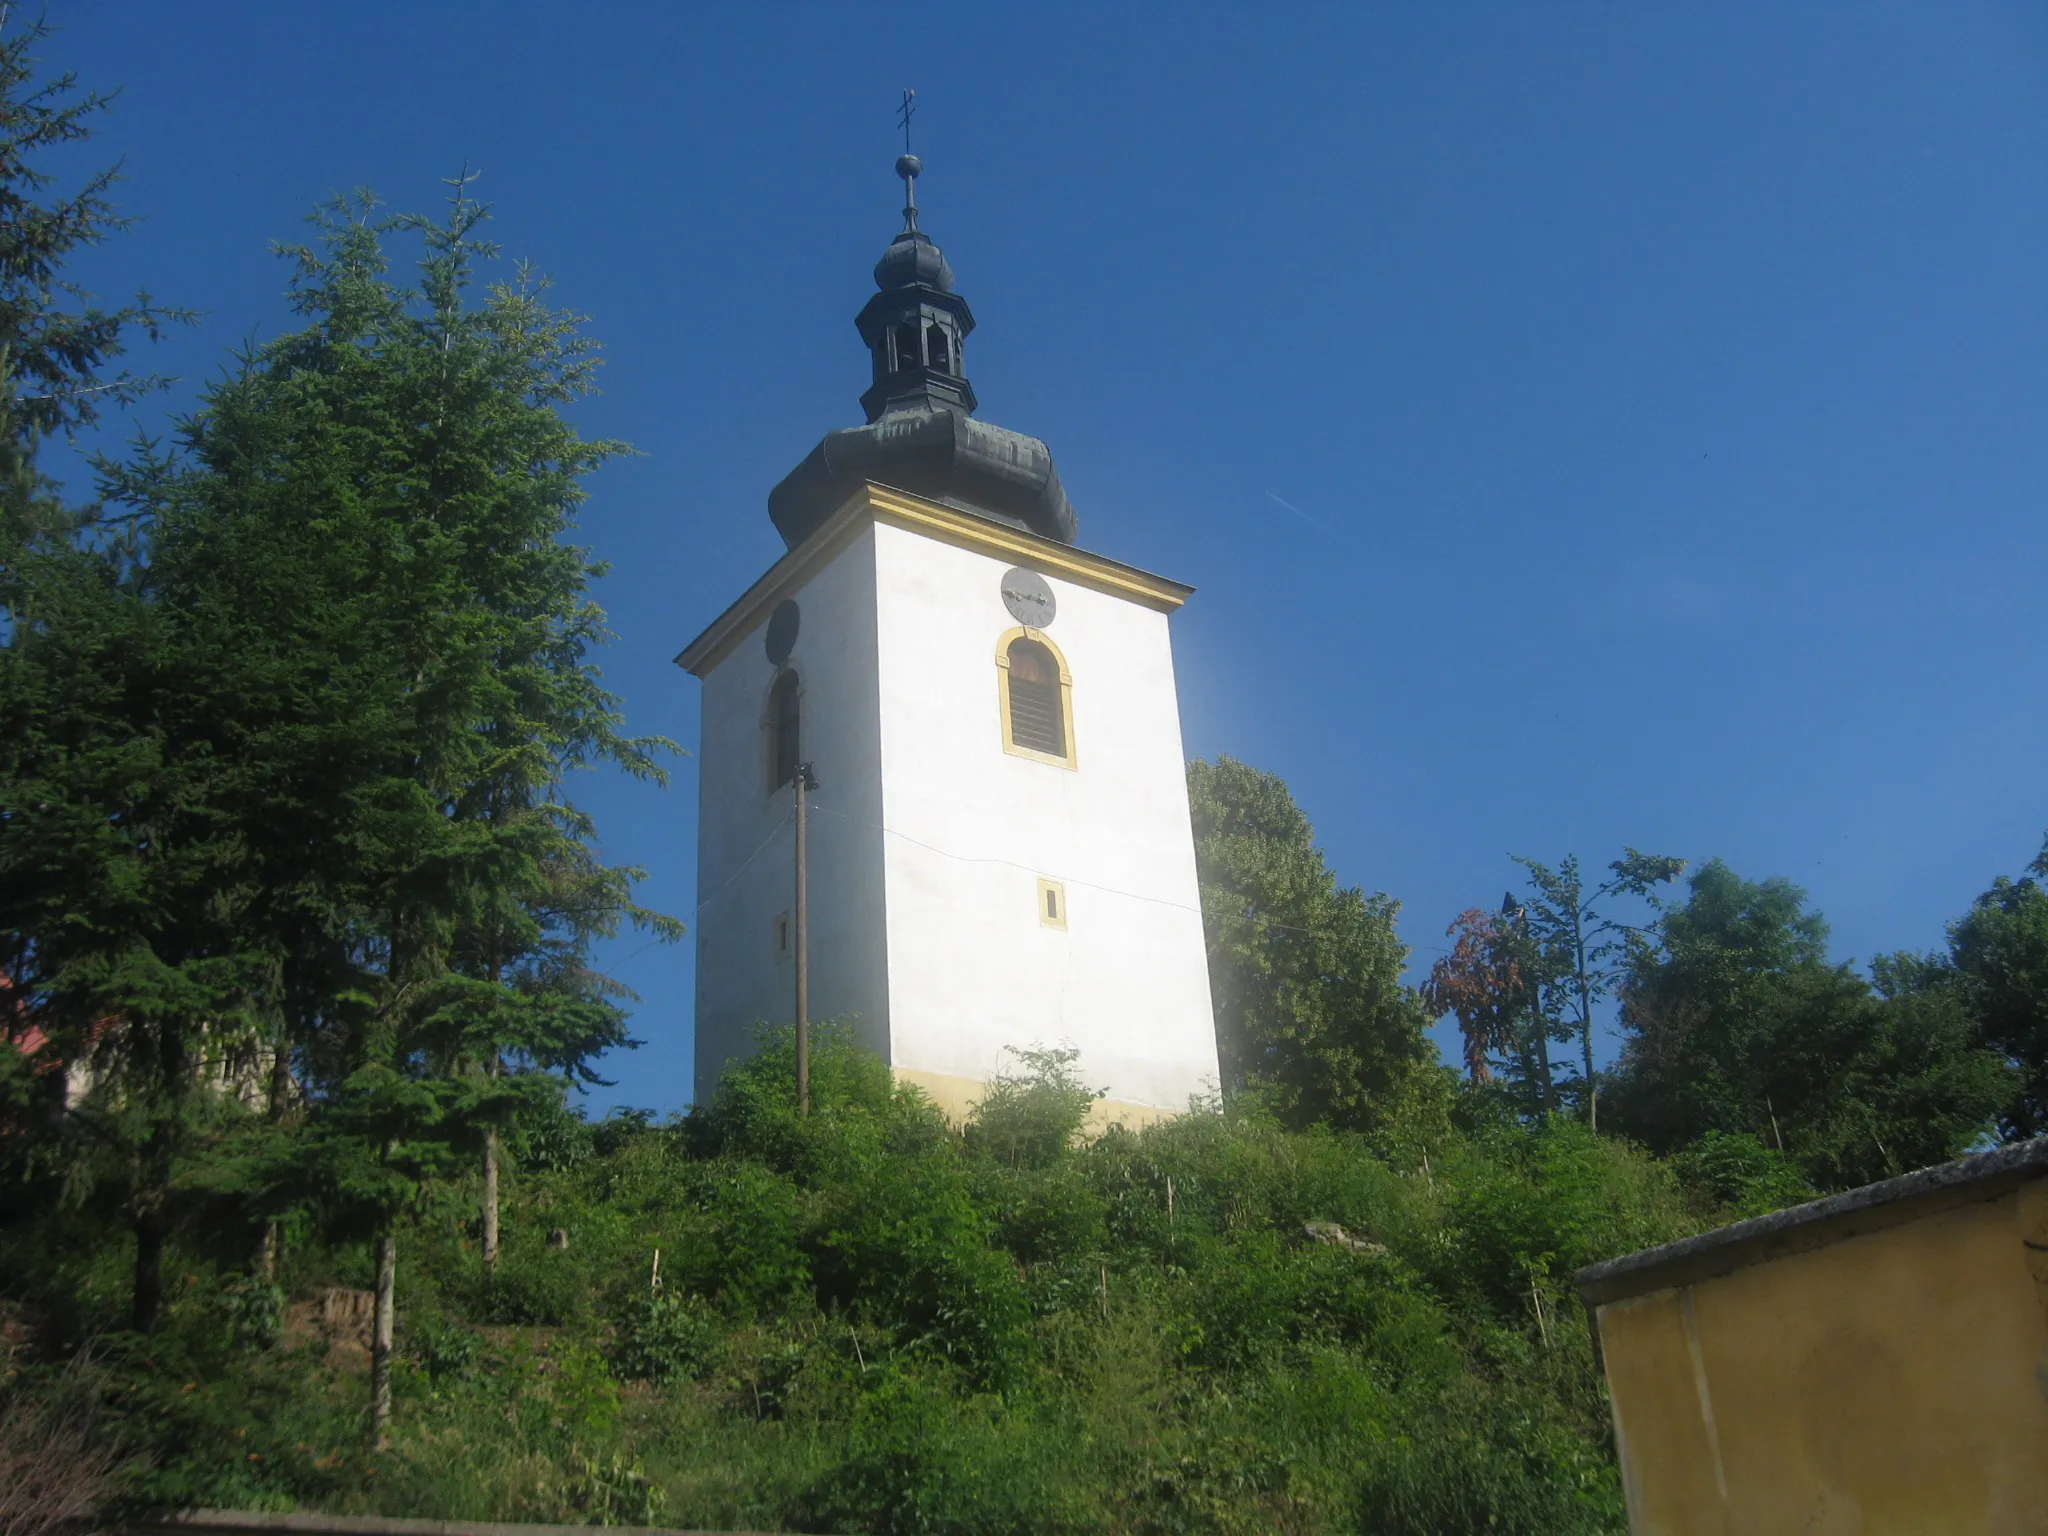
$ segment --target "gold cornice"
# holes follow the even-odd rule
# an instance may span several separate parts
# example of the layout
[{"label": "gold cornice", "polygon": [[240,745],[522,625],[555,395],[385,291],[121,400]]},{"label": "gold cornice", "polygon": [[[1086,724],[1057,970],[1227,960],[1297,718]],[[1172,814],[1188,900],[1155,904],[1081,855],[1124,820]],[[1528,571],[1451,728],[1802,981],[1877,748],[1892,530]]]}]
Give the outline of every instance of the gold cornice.
[{"label": "gold cornice", "polygon": [[984,554],[1014,560],[1069,581],[1170,614],[1183,604],[1194,588],[977,514],[943,505],[869,481],[805,541],[782,557],[677,656],[676,663],[700,678],[725,658],[766,616],[773,606],[839,553],[871,522],[879,521]]},{"label": "gold cornice", "polygon": [[972,512],[938,504],[871,482],[865,488],[867,501],[878,519],[954,543],[977,552],[1015,559],[1079,584],[1169,613],[1181,607],[1194,588]]}]

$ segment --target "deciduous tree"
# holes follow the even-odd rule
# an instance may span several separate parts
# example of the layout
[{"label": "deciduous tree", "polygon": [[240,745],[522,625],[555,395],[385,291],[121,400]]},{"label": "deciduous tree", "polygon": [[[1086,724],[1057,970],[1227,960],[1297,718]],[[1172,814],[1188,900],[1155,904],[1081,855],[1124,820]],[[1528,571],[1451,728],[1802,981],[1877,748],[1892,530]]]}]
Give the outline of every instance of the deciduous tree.
[{"label": "deciduous tree", "polygon": [[1620,919],[1611,903],[1618,898],[1643,898],[1684,871],[1686,860],[1642,853],[1632,848],[1608,866],[1610,877],[1588,893],[1576,855],[1567,856],[1555,870],[1534,860],[1515,856],[1528,872],[1535,896],[1525,907],[1529,934],[1537,950],[1543,1012],[1576,1034],[1581,1048],[1580,1103],[1588,1124],[1597,1128],[1597,1081],[1592,1050],[1595,1006],[1609,997],[1644,929]]},{"label": "deciduous tree", "polygon": [[2004,1134],[2014,1139],[2048,1133],[2048,895],[2039,882],[2048,872],[2048,846],[2018,881],[2001,876],[1950,929],[1949,938],[1951,962],[1985,1043],[2005,1056],[2015,1068],[2015,1091],[1999,1113]]},{"label": "deciduous tree", "polygon": [[1884,957],[1873,967],[1876,985],[1825,956],[1826,924],[1799,888],[1781,878],[1749,883],[1713,860],[1692,875],[1687,902],[1665,907],[1621,984],[1622,1023],[1629,1036],[1611,1098],[1614,1124],[1662,1151],[1683,1147],[1713,1130],[1749,1134],[1791,1156],[1817,1185],[1842,1188],[1953,1157],[1984,1132],[2008,1090],[2008,1071],[1995,1054],[1978,1046],[1960,995],[1935,963],[1909,956]]},{"label": "deciduous tree", "polygon": [[1340,886],[1314,842],[1313,828],[1280,779],[1227,757],[1189,764],[1188,779],[1224,1093],[1259,1096],[1289,1125],[1369,1126],[1411,1068],[1430,1054],[1418,1000],[1400,979],[1407,952],[1394,931],[1399,904],[1385,895]]},{"label": "deciduous tree", "polygon": [[1459,1020],[1467,1075],[1475,1085],[1492,1081],[1491,1055],[1515,1049],[1517,1016],[1523,1010],[1530,988],[1511,921],[1503,914],[1474,907],[1459,914],[1445,931],[1453,942],[1451,950],[1436,961],[1420,993],[1425,1007],[1438,1018],[1452,1014]]}]

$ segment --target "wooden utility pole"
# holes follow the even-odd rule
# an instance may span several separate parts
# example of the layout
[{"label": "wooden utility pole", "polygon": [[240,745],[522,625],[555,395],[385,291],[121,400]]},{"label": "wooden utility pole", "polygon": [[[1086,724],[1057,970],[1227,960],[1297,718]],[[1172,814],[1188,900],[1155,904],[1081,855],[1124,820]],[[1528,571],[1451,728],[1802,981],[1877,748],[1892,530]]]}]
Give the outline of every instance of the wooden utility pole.
[{"label": "wooden utility pole", "polygon": [[810,1108],[809,1037],[808,1028],[807,867],[806,791],[817,787],[810,763],[798,763],[793,779],[794,798],[795,889],[793,906],[796,1052],[796,1089],[800,1115],[808,1116]]}]

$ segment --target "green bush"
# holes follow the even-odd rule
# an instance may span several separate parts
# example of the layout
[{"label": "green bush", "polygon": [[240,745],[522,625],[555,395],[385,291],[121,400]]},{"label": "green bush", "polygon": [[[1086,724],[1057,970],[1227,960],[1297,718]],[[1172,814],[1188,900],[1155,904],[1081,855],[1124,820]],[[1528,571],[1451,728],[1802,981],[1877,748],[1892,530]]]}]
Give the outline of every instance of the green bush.
[{"label": "green bush", "polygon": [[1759,1215],[1816,1198],[1816,1194],[1797,1165],[1781,1151],[1765,1146],[1755,1135],[1710,1130],[1696,1143],[1673,1156],[1671,1162],[1677,1177],[1711,1204],[1726,1208],[1729,1213],[1745,1217]]},{"label": "green bush", "polygon": [[1007,1052],[1016,1058],[1019,1070],[1000,1072],[989,1084],[983,1098],[976,1103],[966,1129],[967,1145],[1010,1167],[1044,1167],[1058,1160],[1077,1141],[1092,1106],[1104,1093],[1083,1086],[1073,1070],[1080,1053],[1074,1048],[1036,1048],[1027,1050],[1010,1047]]},{"label": "green bush", "polygon": [[918,1374],[898,1377],[864,1399],[851,1425],[844,1459],[801,1496],[799,1520],[804,1529],[872,1532],[879,1536],[1050,1536],[1099,1530],[1087,1490],[1072,1477],[1072,1463],[1053,1453],[1061,1440],[1039,1425],[1027,1427],[990,1400],[959,1396],[942,1377]]},{"label": "green bush", "polygon": [[482,1356],[483,1339],[473,1330],[459,1326],[441,1326],[427,1324],[408,1329],[407,1352],[432,1381],[438,1383],[467,1375],[476,1369]]},{"label": "green bush", "polygon": [[1538,1405],[1518,1403],[1476,1391],[1429,1418],[1410,1421],[1369,1455],[1356,1507],[1356,1530],[1382,1536],[1590,1536],[1625,1528],[1625,1512],[1614,1468]]},{"label": "green bush", "polygon": [[478,1320],[487,1324],[561,1326],[579,1319],[587,1309],[588,1277],[566,1252],[544,1250],[537,1242],[502,1251],[496,1264],[482,1269],[475,1282],[473,1307]]},{"label": "green bush", "polygon": [[[1074,1137],[1085,1102],[1034,1102],[1056,1073],[988,1097],[974,1126],[957,1133],[842,1031],[822,1031],[812,1116],[796,1113],[785,1039],[730,1074],[703,1113],[666,1125],[640,1114],[508,1140],[501,1258],[488,1273],[475,1256],[475,1171],[444,1179],[400,1230],[399,1342],[390,1447],[373,1453],[364,1441],[364,1353],[307,1325],[305,1303],[323,1285],[368,1283],[370,1248],[297,1230],[284,1247],[294,1309],[279,1331],[278,1296],[183,1250],[159,1334],[106,1345],[108,1428],[132,1454],[126,1493],[153,1502],[515,1521],[647,1521],[704,1528],[991,1533],[1315,1533],[1618,1530],[1622,1517],[1600,1377],[1569,1271],[1787,1192],[1782,1161],[1734,1138],[1666,1162],[1562,1119],[1532,1125],[1460,1102],[1461,1130],[1436,1087],[1368,1135],[1281,1129],[1257,1113],[1199,1111],[1141,1131]],[[131,1241],[116,1212],[86,1208],[60,1227],[32,1218],[0,1240],[0,1284],[47,1339],[16,1363],[122,1315]]]},{"label": "green bush", "polygon": [[269,1349],[281,1338],[287,1313],[287,1297],[280,1287],[244,1275],[222,1284],[215,1293],[214,1304],[226,1333],[235,1343],[258,1349]]},{"label": "green bush", "polygon": [[1047,1168],[1020,1168],[976,1191],[978,1200],[991,1212],[994,1239],[1022,1264],[1039,1265],[1097,1253],[1108,1246],[1108,1202],[1082,1166],[1070,1159]]},{"label": "green bush", "polygon": [[697,1176],[689,1182],[690,1205],[671,1226],[671,1245],[664,1253],[664,1268],[675,1281],[746,1315],[791,1306],[810,1291],[810,1264],[803,1247],[808,1225],[808,1202],[791,1181],[752,1161],[723,1158],[697,1167]]},{"label": "green bush", "polygon": [[1022,1281],[1011,1258],[991,1245],[992,1224],[971,1197],[971,1188],[955,1158],[928,1155],[884,1160],[859,1184],[832,1191],[811,1238],[811,1259],[819,1300],[829,1309],[846,1309],[887,1321],[899,1346],[963,1366],[983,1386],[1005,1383],[1021,1361],[1030,1306]]},{"label": "green bush", "polygon": [[698,1299],[670,1291],[654,1291],[638,1298],[619,1321],[611,1356],[613,1368],[622,1379],[666,1383],[699,1377],[711,1362],[718,1338],[717,1323]]}]

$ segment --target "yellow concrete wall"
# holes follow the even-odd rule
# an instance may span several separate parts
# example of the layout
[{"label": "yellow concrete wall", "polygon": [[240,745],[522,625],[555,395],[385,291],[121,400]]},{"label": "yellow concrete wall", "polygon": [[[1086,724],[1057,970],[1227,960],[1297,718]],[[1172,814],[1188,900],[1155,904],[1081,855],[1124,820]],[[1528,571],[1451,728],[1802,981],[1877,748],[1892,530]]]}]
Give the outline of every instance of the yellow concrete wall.
[{"label": "yellow concrete wall", "polygon": [[[971,1117],[973,1105],[987,1095],[989,1085],[982,1081],[901,1067],[892,1070],[896,1081],[918,1087],[957,1125],[963,1124]],[[1097,1099],[1091,1108],[1082,1134],[1093,1137],[1115,1124],[1134,1131],[1176,1115],[1175,1110],[1108,1099]]]},{"label": "yellow concrete wall", "polygon": [[1951,1207],[1914,1221],[1700,1282],[1603,1305],[1597,1315],[1635,1536],[1796,1532],[1806,1536],[2048,1532],[2048,1180],[2037,1179],[1998,1199]]}]

